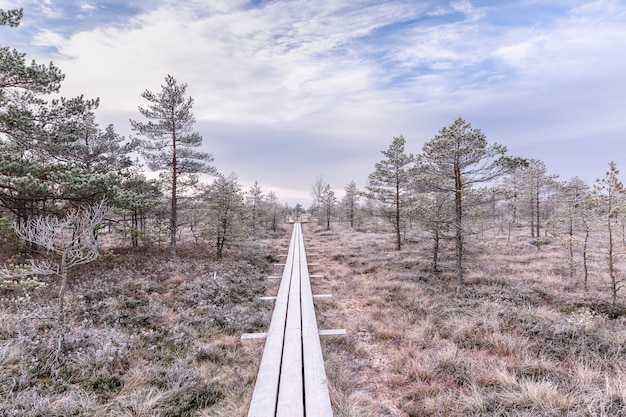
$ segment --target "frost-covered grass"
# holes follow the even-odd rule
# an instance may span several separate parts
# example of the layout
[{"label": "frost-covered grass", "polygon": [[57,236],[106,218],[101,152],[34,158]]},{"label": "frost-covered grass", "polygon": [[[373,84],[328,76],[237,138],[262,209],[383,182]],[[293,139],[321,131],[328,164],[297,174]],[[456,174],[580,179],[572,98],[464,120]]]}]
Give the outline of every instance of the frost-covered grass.
[{"label": "frost-covered grass", "polygon": [[332,271],[321,284],[334,294],[332,302],[318,303],[318,318],[324,327],[346,327],[349,335],[343,339],[329,339],[323,343],[333,402],[337,416],[617,416],[626,415],[626,319],[623,306],[626,294],[621,294],[617,317],[611,318],[610,294],[602,270],[602,255],[594,254],[589,290],[584,290],[580,274],[570,279],[565,250],[558,242],[549,242],[538,251],[522,230],[509,243],[496,234],[477,236],[468,242],[467,285],[464,291],[457,293],[451,247],[444,253],[441,274],[430,273],[430,244],[427,240],[406,245],[400,253],[393,250],[393,236],[349,231],[312,233],[314,226],[304,234],[321,254],[319,270]]},{"label": "frost-covered grass", "polygon": [[255,300],[265,292],[266,281],[261,278],[269,272],[271,265],[266,253],[257,246],[249,245],[246,250],[218,263],[202,248],[187,246],[180,249],[180,262],[176,266],[167,261],[167,255],[161,251],[119,249],[111,251],[97,262],[75,269],[72,273],[66,308],[69,326],[64,354],[58,352],[57,302],[54,283],[30,295],[28,300],[16,296],[16,291],[5,290],[0,301],[0,416],[176,416],[219,415],[211,410],[232,407],[243,409],[254,379],[259,346],[243,346],[239,340],[241,332],[260,331],[267,326],[269,307]]},{"label": "frost-covered grass", "polygon": [[[313,275],[324,274],[311,280],[314,293],[332,293],[333,299],[320,299],[316,305],[319,328],[347,328],[348,336],[323,339],[322,343],[335,417],[505,416],[626,416],[626,294],[620,294],[620,308],[612,310],[601,252],[592,253],[589,288],[585,291],[579,271],[572,280],[565,251],[558,241],[548,241],[538,249],[522,230],[512,236],[511,242],[497,234],[476,235],[468,244],[466,290],[457,293],[450,247],[443,250],[440,274],[430,273],[430,241],[422,240],[406,245],[400,253],[393,250],[393,237],[380,227],[356,231],[337,225],[329,232],[310,224],[304,226],[305,242]],[[253,242],[220,263],[201,247],[182,247],[178,268],[166,261],[166,252],[115,249],[96,263],[73,270],[67,305],[69,322],[66,354],[57,356],[56,292],[54,283],[24,299],[5,289],[0,302],[0,416],[180,416],[245,417],[263,347],[263,340],[240,342],[241,333],[267,330],[273,305],[257,301],[259,295],[274,295],[279,282],[263,278],[281,272],[271,266],[288,250],[289,229],[282,237]]]}]

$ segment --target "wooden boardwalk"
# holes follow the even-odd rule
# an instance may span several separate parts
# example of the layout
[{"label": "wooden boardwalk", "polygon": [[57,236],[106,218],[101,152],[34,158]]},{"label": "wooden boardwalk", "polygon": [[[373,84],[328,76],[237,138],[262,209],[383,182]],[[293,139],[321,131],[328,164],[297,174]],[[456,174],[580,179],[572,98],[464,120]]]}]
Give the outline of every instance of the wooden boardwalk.
[{"label": "wooden boardwalk", "polygon": [[294,223],[290,245],[277,297],[249,410],[248,417],[333,417],[314,307],[301,224]]}]

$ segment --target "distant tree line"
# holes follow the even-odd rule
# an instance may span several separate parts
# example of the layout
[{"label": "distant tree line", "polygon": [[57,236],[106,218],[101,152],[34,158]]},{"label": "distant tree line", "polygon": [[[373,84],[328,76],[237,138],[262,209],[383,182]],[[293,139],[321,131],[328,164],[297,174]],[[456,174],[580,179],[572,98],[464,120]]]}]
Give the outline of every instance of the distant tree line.
[{"label": "distant tree line", "polygon": [[573,280],[579,275],[586,289],[590,272],[590,254],[602,254],[606,268],[598,272],[606,275],[613,306],[617,306],[617,297],[625,282],[619,266],[623,262],[626,245],[626,193],[615,164],[611,162],[605,175],[590,186],[578,177],[559,182],[558,175],[549,174],[543,161],[509,156],[504,146],[488,143],[482,131],[474,128],[462,118],[458,118],[451,125],[440,130],[434,138],[424,143],[420,153],[414,154],[405,152],[406,139],[402,136],[394,137],[388,149],[382,151],[383,159],[375,165],[364,188],[359,190],[353,180],[344,190],[346,195],[338,202],[324,178],[318,177],[313,187],[314,204],[311,209],[321,226],[329,230],[332,222],[342,221],[357,229],[374,226],[393,231],[395,249],[399,250],[412,239],[431,239],[431,268],[434,273],[440,272],[442,252],[453,260],[458,289],[463,289],[468,243],[490,228],[504,234],[509,242],[513,231],[526,230],[531,244],[538,250],[552,238],[561,239],[569,259],[569,275]]}]

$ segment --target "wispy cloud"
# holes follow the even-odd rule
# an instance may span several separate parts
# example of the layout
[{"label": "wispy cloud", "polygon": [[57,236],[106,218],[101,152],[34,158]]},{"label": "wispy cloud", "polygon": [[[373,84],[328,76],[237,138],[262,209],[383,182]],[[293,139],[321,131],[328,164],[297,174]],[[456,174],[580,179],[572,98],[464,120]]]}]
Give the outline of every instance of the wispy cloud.
[{"label": "wispy cloud", "polygon": [[[617,138],[626,128],[622,115],[626,94],[622,80],[626,65],[626,4],[617,0],[524,0],[513,2],[469,1],[356,0],[178,1],[131,2],[86,0],[66,2],[23,0],[26,13],[24,33],[31,33],[32,56],[46,62],[52,58],[67,74],[62,93],[101,97],[100,117],[113,122],[123,131],[141,103],[140,93],[146,89],[157,90],[168,72],[189,85],[189,93],[196,99],[195,114],[206,135],[213,138],[217,164],[238,172],[242,181],[256,169],[261,184],[264,178],[285,189],[322,174],[338,188],[353,179],[364,182],[366,166],[376,160],[394,135],[405,134],[412,152],[460,114],[514,150],[527,150],[527,144],[534,143],[535,157],[542,158],[542,145],[600,135]],[[286,149],[292,157],[286,168],[298,174],[283,175],[258,160],[261,156],[276,165],[275,155]],[[241,150],[233,151],[227,147],[235,143]]]}]

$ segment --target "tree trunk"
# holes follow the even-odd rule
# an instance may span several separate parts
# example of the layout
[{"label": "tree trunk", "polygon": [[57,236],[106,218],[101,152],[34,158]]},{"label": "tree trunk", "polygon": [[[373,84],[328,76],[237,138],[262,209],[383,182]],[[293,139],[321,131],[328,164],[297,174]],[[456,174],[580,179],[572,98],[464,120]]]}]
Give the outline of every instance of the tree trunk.
[{"label": "tree trunk", "polygon": [[330,230],[330,223],[331,211],[331,207],[329,203],[327,203],[326,206],[326,230]]},{"label": "tree trunk", "polygon": [[218,235],[217,240],[216,255],[218,259],[220,259],[222,258],[223,250],[223,239],[219,236]]},{"label": "tree trunk", "polygon": [[440,236],[439,231],[437,228],[434,232],[433,252],[432,271],[432,272],[436,272],[435,273],[439,271],[438,264],[438,256],[440,244]]},{"label": "tree trunk", "polygon": [[535,210],[534,193],[531,193],[530,215],[530,219],[531,237],[535,238],[535,226],[534,222],[535,216]]},{"label": "tree trunk", "polygon": [[350,227],[353,228],[354,228],[354,204],[351,203],[349,209],[349,219]]},{"label": "tree trunk", "polygon": [[177,218],[177,170],[176,147],[175,135],[172,144],[173,142],[172,170],[172,184],[171,207],[170,232],[170,260],[175,261],[177,256],[176,250]]},{"label": "tree trunk", "polygon": [[462,198],[462,181],[459,163],[455,163],[454,171],[455,177],[455,208],[456,214],[455,229],[456,251],[456,276],[459,291],[464,286],[463,267],[462,263],[463,253],[463,230],[462,219],[463,215]]},{"label": "tree trunk", "polygon": [[585,236],[583,246],[583,258],[584,280],[584,289],[587,290],[588,282],[588,275],[587,254],[587,250],[589,235],[589,229],[590,228],[586,227],[585,232]]},{"label": "tree trunk", "polygon": [[61,256],[60,272],[61,276],[61,284],[59,290],[59,322],[60,328],[58,346],[58,350],[57,352],[59,355],[65,353],[65,343],[66,325],[64,305],[64,301],[67,284],[67,269],[66,254],[64,251]]},{"label": "tree trunk", "polygon": [[138,217],[138,213],[137,209],[133,209],[132,215],[131,218],[131,241],[132,247],[138,247],[139,224]]},{"label": "tree trunk", "polygon": [[574,244],[573,227],[573,221],[572,214],[570,211],[569,220],[568,238],[569,260],[569,272],[570,278],[573,278],[575,269],[574,258],[574,253],[573,248]]},{"label": "tree trunk", "polygon": [[[608,232],[608,266],[611,284],[612,296],[612,303],[613,313],[615,313],[616,302],[617,294],[617,281],[615,268],[614,264],[613,249],[613,235],[610,213],[607,222]],[[609,204],[609,214],[611,211],[611,207]]]},{"label": "tree trunk", "polygon": [[539,238],[540,236],[540,200],[539,202],[540,196],[539,185],[537,185],[536,196],[535,200],[536,208],[535,212],[536,218],[536,237]]},{"label": "tree trunk", "polygon": [[396,185],[395,206],[395,221],[396,243],[396,250],[401,250],[401,242],[400,219],[400,184],[397,180]]}]

